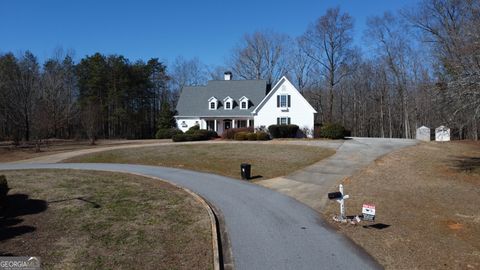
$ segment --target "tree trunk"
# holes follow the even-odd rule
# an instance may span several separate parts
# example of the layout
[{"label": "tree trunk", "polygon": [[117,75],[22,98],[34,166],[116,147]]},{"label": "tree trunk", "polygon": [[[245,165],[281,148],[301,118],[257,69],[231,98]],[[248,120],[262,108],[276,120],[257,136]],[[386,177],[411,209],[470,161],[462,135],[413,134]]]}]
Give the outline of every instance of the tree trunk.
[{"label": "tree trunk", "polygon": [[385,137],[384,130],[384,113],[383,109],[384,103],[384,99],[383,92],[381,93],[380,102],[380,137],[384,138]]}]

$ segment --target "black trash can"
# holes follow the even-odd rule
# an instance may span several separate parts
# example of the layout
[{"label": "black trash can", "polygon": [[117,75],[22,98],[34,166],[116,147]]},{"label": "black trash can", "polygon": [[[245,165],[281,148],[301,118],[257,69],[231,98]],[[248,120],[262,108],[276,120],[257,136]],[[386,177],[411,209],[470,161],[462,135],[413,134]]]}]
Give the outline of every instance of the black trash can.
[{"label": "black trash can", "polygon": [[241,175],[242,179],[247,180],[251,178],[251,164],[246,163],[242,163],[241,166]]}]

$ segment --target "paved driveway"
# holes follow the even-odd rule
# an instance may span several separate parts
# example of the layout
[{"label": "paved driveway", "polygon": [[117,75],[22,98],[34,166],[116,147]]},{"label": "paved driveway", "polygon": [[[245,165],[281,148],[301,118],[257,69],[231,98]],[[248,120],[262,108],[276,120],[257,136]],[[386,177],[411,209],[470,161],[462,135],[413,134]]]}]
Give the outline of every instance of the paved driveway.
[{"label": "paved driveway", "polygon": [[[309,144],[313,146],[318,146],[332,148],[337,151],[334,155],[317,163],[286,176],[277,178],[264,180],[257,182],[259,184],[269,188],[286,194],[308,205],[319,212],[327,202],[326,194],[330,191],[336,191],[337,187],[335,186],[339,180],[352,175],[366,166],[378,158],[390,152],[401,148],[415,145],[418,141],[405,139],[369,138],[359,138],[355,137],[344,141],[292,141],[291,144]],[[344,191],[348,194],[348,189]],[[353,193],[349,196],[355,196]]]},{"label": "paved driveway", "polygon": [[11,169],[62,168],[131,172],[158,177],[175,183],[191,190],[202,196],[222,212],[231,244],[236,269],[373,269],[380,268],[371,257],[339,233],[327,226],[315,211],[303,204],[287,196],[260,186],[246,182],[215,175],[184,170],[150,166],[118,164],[65,164],[61,163],[51,164],[35,164],[0,164],[0,170]]}]

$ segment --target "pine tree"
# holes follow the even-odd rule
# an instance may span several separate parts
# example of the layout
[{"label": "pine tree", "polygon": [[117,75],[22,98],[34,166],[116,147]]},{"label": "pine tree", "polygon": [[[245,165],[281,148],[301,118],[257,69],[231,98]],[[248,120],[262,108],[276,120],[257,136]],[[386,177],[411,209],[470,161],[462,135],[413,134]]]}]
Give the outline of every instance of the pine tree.
[{"label": "pine tree", "polygon": [[176,127],[176,122],[174,117],[176,113],[173,109],[172,111],[170,105],[168,102],[164,102],[161,107],[161,110],[159,115],[158,124],[158,129],[169,129],[175,127]]}]

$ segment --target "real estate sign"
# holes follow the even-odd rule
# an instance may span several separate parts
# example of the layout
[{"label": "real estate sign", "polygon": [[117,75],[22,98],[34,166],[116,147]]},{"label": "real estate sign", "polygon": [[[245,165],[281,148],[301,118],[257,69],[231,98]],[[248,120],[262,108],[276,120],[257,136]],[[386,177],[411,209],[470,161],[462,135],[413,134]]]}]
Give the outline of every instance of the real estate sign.
[{"label": "real estate sign", "polygon": [[372,221],[375,219],[375,205],[371,204],[363,204],[362,208],[363,220]]}]

